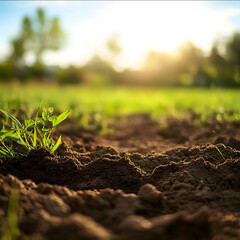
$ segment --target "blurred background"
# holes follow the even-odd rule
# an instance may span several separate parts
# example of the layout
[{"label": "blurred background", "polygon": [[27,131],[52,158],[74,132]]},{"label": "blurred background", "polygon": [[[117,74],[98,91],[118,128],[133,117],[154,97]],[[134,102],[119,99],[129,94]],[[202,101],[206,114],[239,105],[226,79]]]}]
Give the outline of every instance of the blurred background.
[{"label": "blurred background", "polygon": [[1,31],[0,44],[0,83],[6,83],[17,82],[21,84],[35,83],[65,85],[72,84],[102,86],[108,85],[139,86],[163,86],[240,87],[240,2],[236,1],[168,1],[151,2],[147,1],[138,2],[116,1],[0,1],[0,27]]}]

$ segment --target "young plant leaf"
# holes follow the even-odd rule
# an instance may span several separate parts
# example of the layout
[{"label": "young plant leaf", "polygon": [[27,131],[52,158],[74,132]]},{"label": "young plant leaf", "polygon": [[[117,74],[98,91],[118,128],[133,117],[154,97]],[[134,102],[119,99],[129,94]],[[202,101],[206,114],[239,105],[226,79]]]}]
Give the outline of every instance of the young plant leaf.
[{"label": "young plant leaf", "polygon": [[48,137],[47,140],[48,148],[51,149],[52,148],[53,140],[52,138],[49,139]]},{"label": "young plant leaf", "polygon": [[0,157],[8,157],[8,152],[2,150],[5,150],[3,149],[1,150],[0,151]]},{"label": "young plant leaf", "polygon": [[31,119],[27,119],[29,120],[25,120],[24,123],[25,129],[26,129],[34,125],[36,123]]},{"label": "young plant leaf", "polygon": [[42,131],[44,132],[48,132],[52,129],[45,128],[42,128]]},{"label": "young plant leaf", "polygon": [[23,128],[20,122],[13,116],[9,113],[1,109],[0,110],[1,112],[13,120],[20,129],[24,129]]},{"label": "young plant leaf", "polygon": [[45,111],[42,111],[42,119],[45,120],[46,120],[46,115]]},{"label": "young plant leaf", "polygon": [[34,129],[33,142],[33,147],[35,148],[37,144],[37,128],[35,125]]},{"label": "young plant leaf", "polygon": [[53,146],[52,150],[53,154],[57,149],[59,146],[61,142],[61,136],[60,136],[57,141],[55,145]]},{"label": "young plant leaf", "polygon": [[18,133],[19,139],[22,144],[23,144],[30,152],[31,148],[23,139],[20,134],[21,133]]},{"label": "young plant leaf", "polygon": [[4,136],[1,136],[1,139],[3,137],[7,139],[10,139],[19,140],[18,134],[13,130],[8,131],[7,134],[6,132]]},{"label": "young plant leaf", "polygon": [[38,125],[36,128],[38,133],[43,140],[44,136],[43,134],[38,127]]},{"label": "young plant leaf", "polygon": [[[13,116],[9,113],[5,111],[0,109],[3,114],[7,116],[6,120],[11,119],[13,124],[11,129],[11,126],[7,126],[5,121],[2,131],[0,129],[0,157],[4,156],[8,157],[12,157],[16,156],[12,148],[13,144],[13,140],[22,145],[29,151],[33,148],[35,148],[38,146],[42,146],[49,149],[54,153],[61,143],[61,135],[56,142],[56,144],[51,135],[53,130],[56,126],[67,118],[70,113],[70,110],[64,112],[58,116],[52,116],[52,109],[49,109],[46,111],[39,118],[39,114],[41,103],[37,110],[36,117],[33,119],[24,120],[24,124],[23,125]],[[49,122],[52,123],[50,127]]]},{"label": "young plant leaf", "polygon": [[8,154],[8,150],[5,149],[1,147],[0,150],[1,148],[0,152],[1,154],[6,155]]},{"label": "young plant leaf", "polygon": [[2,139],[2,140],[8,137],[10,138],[14,138],[18,139],[18,138],[14,130],[6,130],[4,129],[0,131],[0,139]]},{"label": "young plant leaf", "polygon": [[6,147],[4,144],[4,147],[0,147],[0,157],[6,157],[11,158],[9,157],[14,157],[14,152],[13,152],[11,147]]},{"label": "young plant leaf", "polygon": [[49,119],[49,123],[50,121],[52,123],[52,127],[54,127],[57,119],[57,116],[54,115],[54,116],[49,117],[48,121]]},{"label": "young plant leaf", "polygon": [[47,148],[47,145],[46,138],[44,138],[42,139],[43,145],[43,146]]},{"label": "young plant leaf", "polygon": [[67,111],[66,111],[61,114],[55,118],[54,117],[54,121],[52,123],[54,128],[56,126],[67,118],[71,111],[69,110]]}]

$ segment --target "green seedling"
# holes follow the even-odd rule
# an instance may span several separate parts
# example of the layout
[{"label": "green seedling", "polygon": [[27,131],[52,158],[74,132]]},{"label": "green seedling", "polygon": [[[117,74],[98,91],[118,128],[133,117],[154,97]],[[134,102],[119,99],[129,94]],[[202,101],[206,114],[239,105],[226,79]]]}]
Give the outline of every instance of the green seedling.
[{"label": "green seedling", "polygon": [[223,159],[225,162],[226,160],[219,148],[216,146],[216,148],[219,153]]},{"label": "green seedling", "polygon": [[31,119],[25,119],[22,124],[16,117],[5,111],[0,109],[0,110],[6,117],[10,119],[12,123],[10,127],[4,125],[3,128],[0,132],[0,156],[10,157],[14,157],[16,155],[12,149],[12,142],[14,141],[22,145],[29,151],[39,146],[44,147],[50,150],[54,153],[60,145],[61,141],[61,137],[60,135],[56,142],[52,137],[52,134],[55,128],[63,121],[67,118],[70,113],[70,110],[62,113],[59,116],[53,115],[53,109],[51,108],[47,109],[43,109],[41,116],[39,116],[40,108],[39,105],[35,118]]},{"label": "green seedling", "polygon": [[16,134],[13,130],[8,130],[2,129],[0,132],[0,157],[15,157],[15,154],[12,148],[12,141],[13,139],[17,140],[18,138]]}]

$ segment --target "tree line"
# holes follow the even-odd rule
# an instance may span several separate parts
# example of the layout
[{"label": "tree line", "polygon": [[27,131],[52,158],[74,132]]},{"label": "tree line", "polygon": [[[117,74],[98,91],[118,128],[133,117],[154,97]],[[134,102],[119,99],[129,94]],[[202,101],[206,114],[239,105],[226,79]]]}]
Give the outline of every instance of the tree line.
[{"label": "tree line", "polygon": [[[43,56],[46,51],[56,51],[62,48],[66,41],[66,35],[63,31],[59,17],[49,18],[43,9],[37,9],[36,14],[30,17],[26,16],[23,18],[20,30],[16,37],[11,40],[11,51],[9,55],[5,60],[0,62],[0,82],[8,82],[14,79],[17,79],[22,82],[31,81],[51,81],[63,84],[77,84],[81,83],[100,84],[154,85],[178,86],[180,85],[197,86],[203,86],[207,87],[214,86],[233,87],[240,86],[240,33],[236,32],[224,44],[215,42],[212,47],[210,54],[206,55],[202,50],[190,42],[186,43],[179,48],[178,54],[174,56],[167,53],[153,51],[149,52],[141,69],[136,71],[130,70],[125,70],[121,72],[114,71],[113,64],[122,50],[116,34],[112,36],[106,44],[106,48],[110,54],[110,60],[103,59],[99,56],[95,56],[83,66],[69,66],[64,68],[59,66],[47,66],[44,62]],[[28,64],[26,60],[32,58],[32,63]]]}]

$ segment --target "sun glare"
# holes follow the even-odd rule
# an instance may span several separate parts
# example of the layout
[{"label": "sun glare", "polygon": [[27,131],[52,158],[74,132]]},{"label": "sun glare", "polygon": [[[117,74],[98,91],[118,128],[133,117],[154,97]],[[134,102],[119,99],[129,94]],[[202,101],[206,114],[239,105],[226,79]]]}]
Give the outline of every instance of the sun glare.
[{"label": "sun glare", "polygon": [[[171,2],[162,1],[156,2],[115,2],[108,5],[104,10],[99,12],[95,17],[82,23],[75,23],[68,31],[69,39],[67,48],[61,53],[63,58],[56,57],[62,60],[62,64],[70,62],[79,64],[83,63],[97,53],[102,56],[107,57],[105,48],[107,39],[114,33],[119,34],[119,40],[122,50],[114,66],[120,70],[127,67],[136,68],[140,67],[147,52],[151,50],[170,52],[174,54],[180,45],[187,41],[191,41],[196,45],[207,52],[215,39],[219,37],[226,36],[233,31],[233,26],[228,22],[228,17],[234,15],[233,11],[223,12],[213,10],[208,8],[205,2]],[[49,55],[48,58],[54,60],[54,55]]]}]

